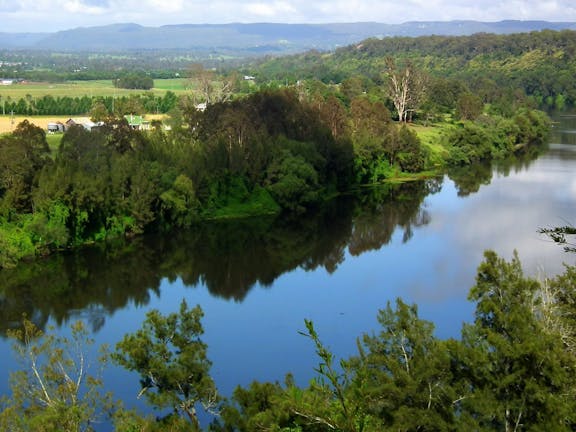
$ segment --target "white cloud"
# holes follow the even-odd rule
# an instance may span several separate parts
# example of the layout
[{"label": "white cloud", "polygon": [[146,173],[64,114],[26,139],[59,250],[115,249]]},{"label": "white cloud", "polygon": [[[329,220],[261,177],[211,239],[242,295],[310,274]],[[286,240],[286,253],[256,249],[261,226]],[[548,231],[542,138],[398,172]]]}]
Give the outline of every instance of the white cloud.
[{"label": "white cloud", "polygon": [[[140,2],[142,7],[151,12],[162,14],[168,14],[179,13],[184,12],[184,8],[185,4],[184,0],[147,0],[149,1]],[[123,2],[119,2],[117,7],[121,7]]]},{"label": "white cloud", "polygon": [[259,2],[257,3],[249,3],[243,8],[247,15],[251,15],[257,17],[272,18],[276,20],[280,19],[284,16],[298,13],[294,6],[286,2]]},{"label": "white cloud", "polygon": [[87,4],[82,2],[79,0],[73,0],[67,1],[63,4],[63,11],[74,14],[87,15],[96,15],[103,14],[107,11],[104,7],[100,6]]}]

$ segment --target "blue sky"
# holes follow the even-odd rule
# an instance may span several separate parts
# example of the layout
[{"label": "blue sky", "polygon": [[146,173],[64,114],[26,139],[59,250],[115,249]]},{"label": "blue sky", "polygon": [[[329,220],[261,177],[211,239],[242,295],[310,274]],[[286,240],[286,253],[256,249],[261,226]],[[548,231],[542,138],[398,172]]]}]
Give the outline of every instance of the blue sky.
[{"label": "blue sky", "polygon": [[576,21],[576,2],[572,0],[372,0],[73,0],[0,0],[0,32],[46,32],[80,27],[132,22],[149,26],[159,26],[167,24],[199,23],[262,22],[313,23],[371,21],[387,23],[400,23],[408,21],[421,21],[467,19],[483,21],[497,21],[505,19],[561,21]]}]

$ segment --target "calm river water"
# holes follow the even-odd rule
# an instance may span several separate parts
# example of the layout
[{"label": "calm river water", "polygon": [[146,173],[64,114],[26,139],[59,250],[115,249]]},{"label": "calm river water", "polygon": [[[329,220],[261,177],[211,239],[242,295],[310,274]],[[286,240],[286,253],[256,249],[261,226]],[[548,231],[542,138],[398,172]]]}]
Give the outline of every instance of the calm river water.
[{"label": "calm river water", "polygon": [[[138,329],[147,311],[155,308],[165,313],[175,312],[184,297],[189,305],[200,304],[206,314],[203,321],[214,377],[220,391],[228,396],[237,384],[245,385],[254,380],[282,380],[287,371],[293,373],[297,382],[303,385],[313,376],[316,360],[311,342],[297,333],[304,328],[304,319],[312,319],[323,341],[339,356],[354,355],[356,338],[364,332],[378,331],[377,310],[398,297],[419,305],[420,316],[433,322],[440,337],[459,336],[462,323],[472,319],[473,306],[466,299],[484,250],[492,249],[508,259],[516,249],[528,275],[551,275],[562,271],[562,262],[574,263],[574,257],[537,233],[538,228],[576,223],[576,117],[562,116],[552,134],[549,149],[539,157],[495,167],[476,167],[442,178],[367,191],[359,197],[342,197],[318,214],[295,221],[259,219],[209,225],[193,232],[141,238],[128,245],[99,247],[23,265],[14,270],[0,272],[0,394],[8,394],[8,374],[17,367],[4,331],[16,325],[24,312],[40,326],[54,325],[59,333],[67,334],[71,322],[85,320],[97,344],[115,344],[126,333]],[[106,387],[129,406],[145,407],[135,400],[139,387],[138,377],[110,366],[104,375]]]}]

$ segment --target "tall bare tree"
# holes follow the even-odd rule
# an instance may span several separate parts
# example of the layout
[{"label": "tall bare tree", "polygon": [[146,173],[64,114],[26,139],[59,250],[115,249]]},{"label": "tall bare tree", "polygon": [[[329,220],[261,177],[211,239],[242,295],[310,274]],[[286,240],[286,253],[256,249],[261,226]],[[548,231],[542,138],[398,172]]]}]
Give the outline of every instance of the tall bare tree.
[{"label": "tall bare tree", "polygon": [[209,104],[229,101],[236,90],[239,78],[237,72],[232,72],[227,75],[217,74],[214,70],[206,69],[200,64],[197,63],[190,66],[189,71],[189,78],[191,87],[199,94],[199,102]]},{"label": "tall bare tree", "polygon": [[399,67],[393,58],[389,57],[386,60],[385,75],[387,79],[388,87],[388,91],[399,117],[399,121],[403,122],[407,122],[409,117],[419,106],[425,94],[426,86],[426,76],[417,70],[411,62],[407,62],[403,67]]}]

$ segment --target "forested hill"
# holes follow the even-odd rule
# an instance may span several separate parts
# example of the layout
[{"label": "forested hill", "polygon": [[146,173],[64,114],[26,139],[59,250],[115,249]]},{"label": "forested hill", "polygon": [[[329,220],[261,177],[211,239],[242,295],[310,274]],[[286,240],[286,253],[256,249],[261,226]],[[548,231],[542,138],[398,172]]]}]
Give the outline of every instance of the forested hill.
[{"label": "forested hill", "polygon": [[400,24],[370,23],[296,24],[269,23],[188,24],[148,27],[130,23],[71,29],[54,33],[34,34],[0,33],[0,49],[35,49],[55,51],[101,51],[138,50],[179,50],[210,51],[218,53],[233,52],[239,55],[272,53],[277,54],[303,51],[309,49],[331,50],[337,47],[356,43],[370,37],[381,38],[399,36],[448,35],[468,35],[478,33],[506,34],[541,30],[546,29],[554,30],[571,29],[576,30],[576,23],[567,22],[521,21],[508,20],[497,22],[464,21],[426,22],[409,22]]},{"label": "forested hill", "polygon": [[386,69],[386,59],[391,57],[402,63],[408,62],[433,78],[449,78],[453,86],[458,81],[486,100],[490,99],[490,93],[508,89],[521,90],[541,107],[562,108],[576,105],[576,31],[568,30],[557,31],[543,30],[543,31],[502,35],[483,33],[466,36],[427,36],[415,37],[373,38],[339,49],[332,53],[311,52],[262,61],[253,72],[263,79],[291,80],[318,79],[326,83],[340,83],[352,77],[361,77],[377,83]]}]

